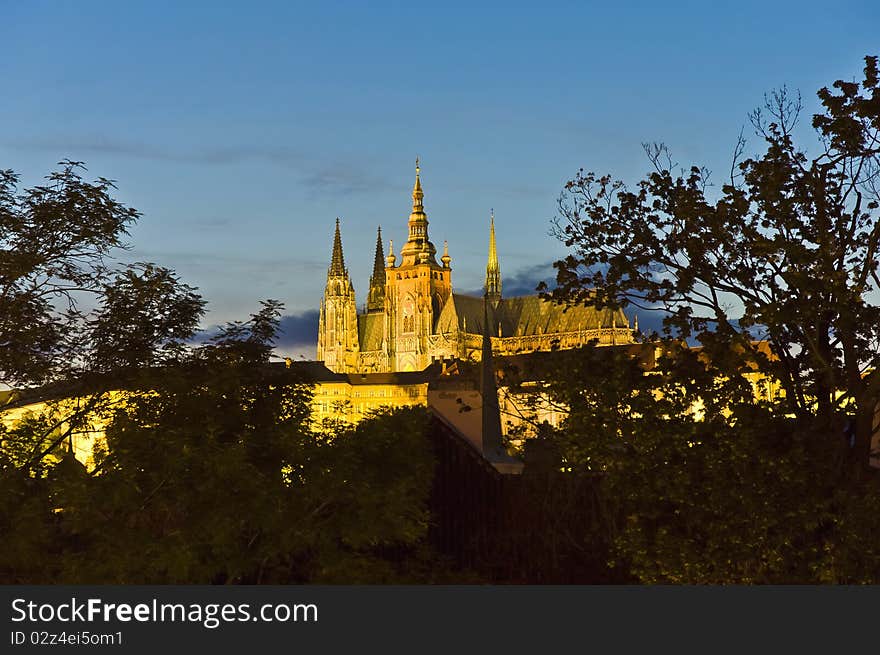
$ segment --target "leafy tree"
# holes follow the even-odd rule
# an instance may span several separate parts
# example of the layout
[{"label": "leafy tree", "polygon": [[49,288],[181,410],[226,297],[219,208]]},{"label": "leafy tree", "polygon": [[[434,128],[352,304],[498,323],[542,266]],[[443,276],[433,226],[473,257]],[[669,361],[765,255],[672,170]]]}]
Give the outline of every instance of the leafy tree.
[{"label": "leafy tree", "polygon": [[[826,439],[804,438],[793,421],[768,404],[743,399],[743,392],[696,350],[669,343],[661,356],[655,358],[653,343],[644,348],[588,347],[550,363],[546,375],[552,396],[572,408],[568,420],[551,438],[561,458],[557,465],[575,476],[599,475],[602,502],[597,508],[613,553],[610,563],[644,583],[775,583],[872,580],[879,574],[869,557],[844,568],[829,553],[850,551],[853,544],[838,531],[839,512],[847,500],[835,490],[835,444]],[[855,524],[864,537],[868,526]]]},{"label": "leafy tree", "polygon": [[[188,337],[196,326],[203,303],[168,270],[149,265],[122,266],[112,261],[114,251],[126,248],[126,232],[140,214],[112,198],[114,183],[104,177],[90,183],[80,176],[85,167],[79,162],[63,161],[59,170],[50,174],[45,185],[19,190],[20,177],[10,170],[0,171],[0,384],[29,385],[69,379],[83,364],[85,342],[90,338],[102,340],[105,348],[110,346],[108,325],[113,324],[127,332],[124,339],[163,340]],[[177,323],[172,327],[167,321],[148,330],[143,322],[134,324],[123,315],[156,311]],[[100,307],[90,322],[86,306]],[[168,307],[171,300],[183,300],[180,307]],[[129,346],[116,339],[115,347]]]},{"label": "leafy tree", "polygon": [[[192,287],[182,284],[171,270],[148,263],[125,265],[112,260],[115,253],[128,247],[124,239],[139,213],[113,199],[114,182],[104,178],[89,183],[80,176],[85,167],[79,162],[63,161],[59,170],[50,174],[45,185],[19,190],[19,176],[9,170],[0,172],[0,385],[41,389],[41,393],[7,394],[4,411],[33,400],[48,399],[48,410],[12,434],[0,432],[0,467],[19,466],[37,478],[45,473],[44,458],[57,450],[64,440],[110,406],[115,398],[108,391],[134,385],[143,368],[172,363],[196,331],[205,304]],[[77,398],[77,402],[52,402],[58,397]]]},{"label": "leafy tree", "polygon": [[[867,480],[873,416],[880,391],[880,316],[878,275],[880,150],[880,87],[876,57],[867,57],[862,83],[840,81],[818,91],[824,112],[813,117],[820,151],[812,159],[794,142],[793,131],[802,103],[784,89],[768,96],[765,111],[757,110],[750,117],[766,148],[762,155],[743,159],[745,141],[738,141],[729,180],[714,194],[707,170],[696,166],[678,175],[664,145],[645,147],[655,170],[632,191],[610,177],[582,172],[567,185],[559,205],[558,234],[574,252],[558,264],[558,287],[548,295],[558,300],[666,310],[666,330],[682,337],[697,337],[716,360],[737,353],[730,372],[740,374],[753,365],[777,379],[784,388],[786,410],[842,444],[849,414],[854,416],[853,446],[846,455],[854,475]],[[772,356],[766,356],[751,343],[758,337],[768,338]]]},{"label": "leafy tree", "polygon": [[[329,434],[311,431],[310,384],[283,366],[269,364],[281,306],[268,301],[249,321],[229,324],[208,342],[179,355],[174,365],[141,369],[136,385],[124,391],[124,401],[107,408],[107,448],[97,454],[97,467],[89,473],[66,458],[35,479],[18,470],[3,479],[4,490],[27,502],[2,505],[0,524],[10,529],[9,547],[0,558],[0,573],[7,581],[87,583],[267,583],[412,581],[412,575],[427,576],[433,556],[424,544],[428,523],[427,498],[433,461],[425,433],[428,415],[421,408],[380,413],[356,426],[339,426]],[[21,521],[29,521],[22,531],[12,529]]]},{"label": "leafy tree", "polygon": [[[18,176],[6,170],[0,176],[0,382],[28,387],[21,395],[4,393],[4,410],[38,399],[46,401],[46,410],[0,428],[0,579],[6,582],[155,583],[379,582],[437,578],[436,559],[425,543],[432,464],[424,409],[381,412],[356,426],[341,423],[312,431],[310,383],[283,366],[269,364],[282,305],[268,300],[248,321],[229,323],[205,343],[192,342],[205,301],[167,269],[146,262],[126,266],[111,260],[138,213],[112,199],[113,182],[102,178],[91,184],[80,177],[81,164],[67,161],[45,186],[18,192]],[[87,471],[65,446],[71,434],[101,422],[107,442],[96,447],[93,468]]]},{"label": "leafy tree", "polygon": [[[552,393],[572,410],[557,440],[565,467],[602,473],[608,534],[616,550],[615,562],[646,582],[780,583],[789,582],[877,582],[880,487],[868,460],[873,418],[880,388],[877,253],[880,230],[877,183],[880,172],[880,92],[876,57],[867,57],[862,83],[838,82],[818,93],[825,111],[813,118],[821,151],[811,159],[794,143],[793,128],[801,103],[785,90],[769,95],[766,109],[750,116],[766,147],[764,154],[743,159],[745,141],[737,142],[730,179],[716,192],[703,167],[677,173],[664,145],[645,147],[655,170],[632,191],[610,177],[580,171],[561,196],[556,231],[573,253],[558,263],[557,288],[543,294],[555,300],[665,311],[664,332],[647,340],[637,358],[630,350],[589,348],[550,375]],[[755,376],[778,381],[785,393],[756,401]],[[701,348],[687,348],[684,339],[697,339]]]}]

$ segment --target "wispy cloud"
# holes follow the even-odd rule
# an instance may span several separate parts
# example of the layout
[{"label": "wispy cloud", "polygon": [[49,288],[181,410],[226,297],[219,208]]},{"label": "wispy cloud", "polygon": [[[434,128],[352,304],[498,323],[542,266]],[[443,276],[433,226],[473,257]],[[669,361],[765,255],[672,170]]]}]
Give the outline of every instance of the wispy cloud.
[{"label": "wispy cloud", "polygon": [[190,224],[196,227],[212,229],[217,228],[225,228],[234,225],[239,221],[229,217],[222,217],[216,216],[214,217],[207,217],[199,219],[192,219]]},{"label": "wispy cloud", "polygon": [[358,166],[357,162],[347,161],[344,165],[328,162],[325,158],[307,153],[291,146],[246,144],[217,147],[166,148],[141,142],[121,140],[100,136],[69,138],[43,137],[7,140],[1,145],[15,150],[57,153],[58,158],[66,156],[78,158],[85,154],[95,153],[150,160],[188,164],[227,166],[252,163],[265,163],[293,170],[298,174],[300,184],[310,193],[317,195],[331,193],[346,195],[360,193],[392,186],[389,182]]},{"label": "wispy cloud", "polygon": [[62,153],[63,154],[93,153],[112,154],[136,158],[176,162],[223,165],[259,160],[267,161],[278,165],[301,166],[309,159],[297,150],[282,146],[238,145],[206,148],[198,146],[188,149],[168,149],[140,142],[119,140],[100,136],[69,139],[46,137],[10,140],[2,144],[12,149]]},{"label": "wispy cloud", "polygon": [[308,174],[300,181],[310,192],[318,196],[330,193],[346,195],[365,192],[381,188],[391,187],[389,183],[368,173],[349,166],[328,167]]},{"label": "wispy cloud", "polygon": [[327,267],[326,261],[314,259],[283,257],[268,257],[260,253],[251,256],[238,254],[190,251],[154,251],[134,249],[127,254],[126,261],[153,261],[180,266],[215,269],[219,267],[256,271],[276,272],[280,270],[289,271],[293,270],[300,273],[307,274],[322,273]]}]

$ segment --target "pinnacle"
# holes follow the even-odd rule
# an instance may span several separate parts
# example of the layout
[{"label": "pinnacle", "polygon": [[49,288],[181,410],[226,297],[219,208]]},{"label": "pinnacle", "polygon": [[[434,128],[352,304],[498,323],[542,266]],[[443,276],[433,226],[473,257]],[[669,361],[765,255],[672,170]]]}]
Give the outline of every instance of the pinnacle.
[{"label": "pinnacle", "polygon": [[384,280],[385,260],[382,241],[381,228],[378,226],[373,273],[374,278],[379,279],[380,274]]},{"label": "pinnacle", "polygon": [[343,255],[339,223],[339,219],[337,216],[331,263],[328,275],[341,276],[346,273]]}]

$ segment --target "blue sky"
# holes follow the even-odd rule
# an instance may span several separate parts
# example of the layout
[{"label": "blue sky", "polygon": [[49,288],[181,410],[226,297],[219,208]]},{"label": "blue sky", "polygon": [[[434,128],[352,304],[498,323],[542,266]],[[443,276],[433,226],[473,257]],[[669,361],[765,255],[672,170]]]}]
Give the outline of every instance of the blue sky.
[{"label": "blue sky", "polygon": [[[145,214],[132,232],[133,256],[173,267],[209,300],[208,324],[244,317],[269,296],[286,302],[290,338],[311,331],[329,260],[335,217],[341,218],[346,261],[362,304],[371,270],[376,226],[399,247],[405,238],[415,155],[420,155],[430,236],[438,247],[448,238],[456,288],[478,289],[484,274],[489,210],[494,207],[502,272],[509,288],[537,282],[566,250],[547,233],[560,190],[580,167],[635,182],[648,168],[640,143],[666,141],[679,163],[707,165],[722,179],[738,132],[766,92],[783,84],[803,92],[808,117],[816,109],[815,90],[838,79],[859,77],[865,55],[880,52],[880,2],[639,2],[369,3],[53,2],[0,0],[0,168],[13,168],[33,185],[63,157],[85,161],[91,175],[117,179],[119,198]],[[313,357],[313,343],[298,348]],[[761,146],[752,138],[749,153]]]}]

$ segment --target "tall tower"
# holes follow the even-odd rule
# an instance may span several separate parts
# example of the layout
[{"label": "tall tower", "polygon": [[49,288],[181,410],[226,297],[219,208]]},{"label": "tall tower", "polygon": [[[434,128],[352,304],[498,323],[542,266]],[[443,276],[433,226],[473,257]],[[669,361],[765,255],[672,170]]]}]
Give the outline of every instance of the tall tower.
[{"label": "tall tower", "polygon": [[372,274],[370,278],[370,285],[367,300],[367,312],[372,312],[383,311],[385,306],[385,291],[386,281],[385,260],[382,241],[381,230],[379,226],[375,251],[374,265]]},{"label": "tall tower", "polygon": [[428,237],[428,222],[423,203],[424,193],[421,186],[419,161],[416,157],[416,177],[412,193],[413,204],[408,223],[409,234],[408,239],[401,250],[401,266],[410,266],[425,263],[437,265],[435,258],[436,249]]},{"label": "tall tower", "polygon": [[486,271],[485,293],[487,300],[495,305],[501,300],[501,278],[496,246],[496,242],[494,226],[494,210],[491,210],[490,217],[490,231],[488,261]]},{"label": "tall tower", "polygon": [[317,359],[323,361],[327,367],[335,372],[344,372],[356,369],[359,350],[355,293],[344,262],[340,231],[339,219],[337,218],[330,266],[328,270],[326,286],[320,309],[317,354]]},{"label": "tall tower", "polygon": [[419,160],[416,158],[416,177],[412,193],[412,208],[408,223],[408,238],[400,252],[400,263],[395,267],[396,258],[390,252],[386,271],[386,307],[389,362],[393,371],[421,370],[430,364],[429,337],[433,332],[435,320],[451,294],[451,270],[447,251],[441,259],[442,265],[435,259],[436,249],[428,235],[428,222],[424,207],[424,193],[421,186]]}]

